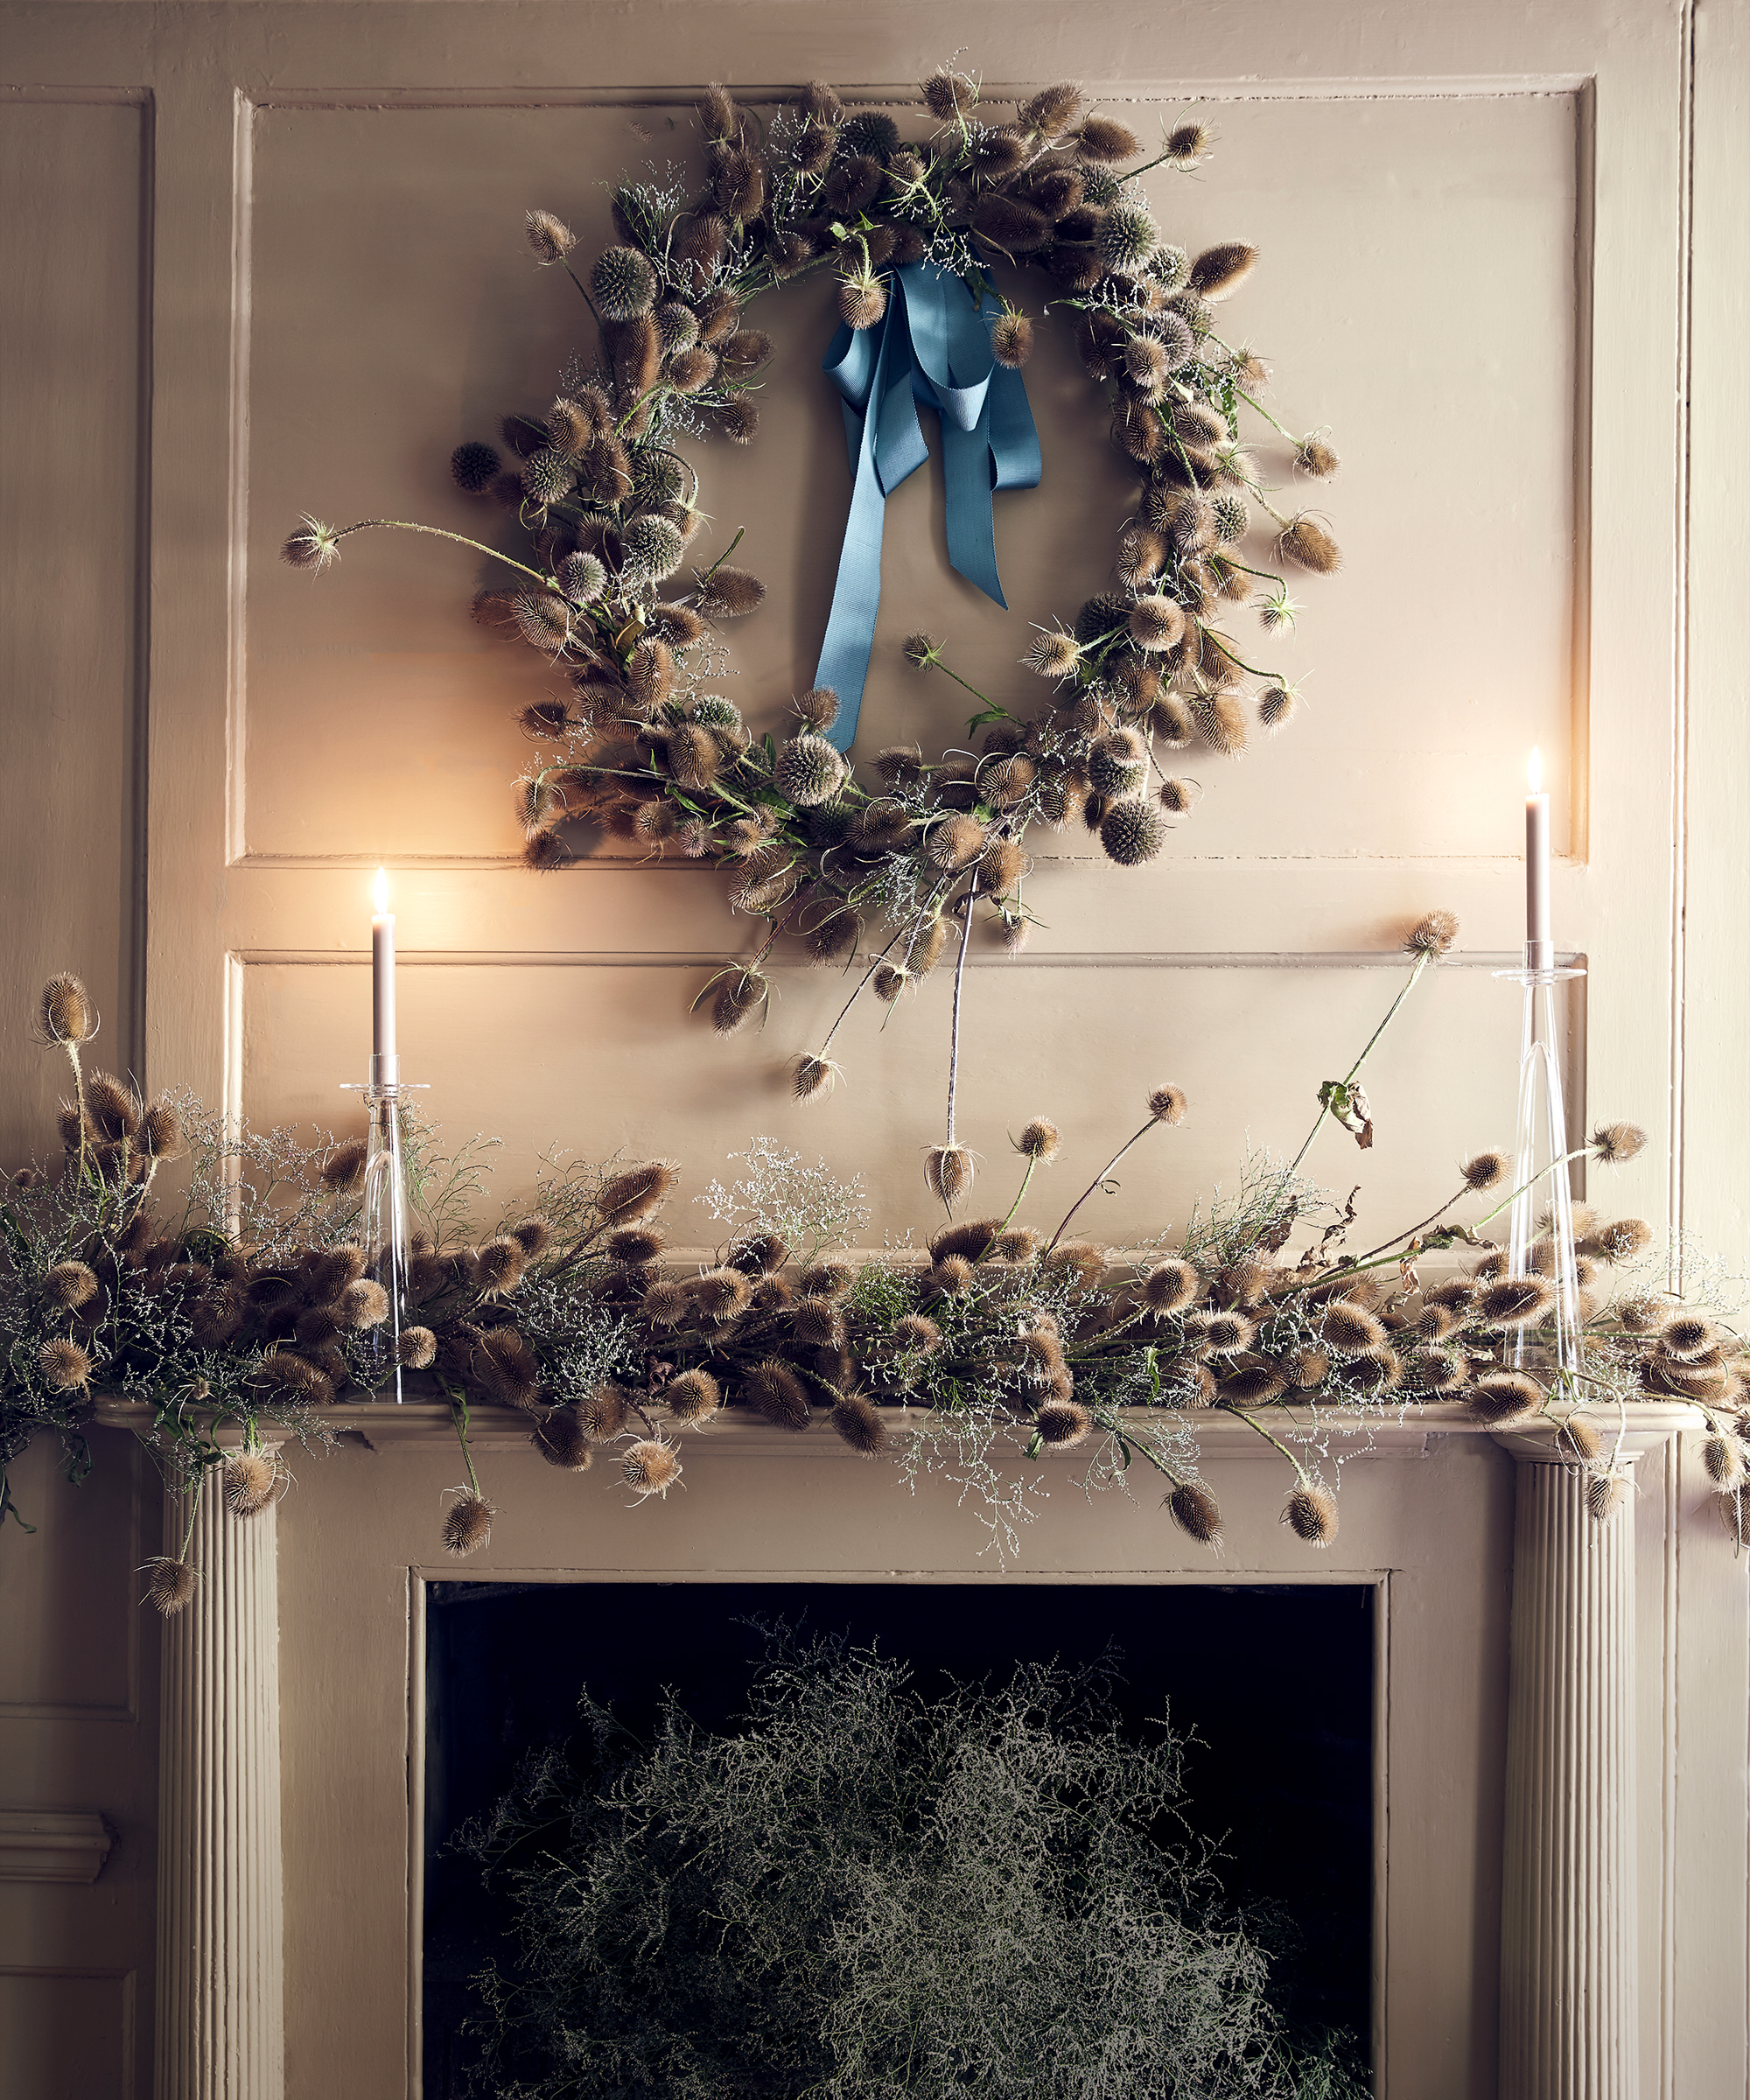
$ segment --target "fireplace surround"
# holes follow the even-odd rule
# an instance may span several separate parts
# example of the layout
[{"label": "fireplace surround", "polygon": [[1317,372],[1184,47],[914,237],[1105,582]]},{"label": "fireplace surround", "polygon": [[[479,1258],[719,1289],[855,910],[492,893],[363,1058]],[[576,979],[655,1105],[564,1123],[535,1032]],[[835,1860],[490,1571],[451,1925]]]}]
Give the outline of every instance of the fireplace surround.
[{"label": "fireplace surround", "polygon": [[[1298,1544],[1279,1523],[1280,1462],[1243,1426],[1209,1425],[1204,1461],[1228,1518],[1225,1548],[1214,1557],[1172,1530],[1149,1492],[1083,1500],[1070,1461],[1052,1460],[1051,1499],[1018,1564],[1000,1572],[980,1561],[978,1529],[940,1481],[906,1492],[838,1443],[731,1421],[688,1443],[687,1494],[646,1507],[543,1465],[518,1417],[476,1415],[483,1483],[505,1508],[469,1578],[535,1583],[620,1580],[1198,1584],[1365,1582],[1376,1589],[1373,2055],[1377,2090],[1396,2100],[1631,2100],[1642,2090],[1640,2003],[1671,1938],[1663,1851],[1676,1758],[1660,1627],[1676,1551],[1684,1406],[1640,1408],[1628,1436],[1638,1494],[1609,1524],[1587,1523],[1578,1479],[1541,1436],[1479,1433],[1455,1407],[1427,1406],[1376,1426],[1346,1468],[1341,1532],[1323,1554]],[[324,2091],[419,2096],[427,1586],[457,1572],[436,1549],[442,1497],[460,1470],[446,1409],[420,1405],[334,1410],[335,1451],[296,1461],[297,1484],[280,1508],[240,1525],[206,1500],[196,1516],[198,1558],[210,1573],[200,1605],[167,1628],[163,1651],[158,2089],[164,2100],[298,2100]]]}]

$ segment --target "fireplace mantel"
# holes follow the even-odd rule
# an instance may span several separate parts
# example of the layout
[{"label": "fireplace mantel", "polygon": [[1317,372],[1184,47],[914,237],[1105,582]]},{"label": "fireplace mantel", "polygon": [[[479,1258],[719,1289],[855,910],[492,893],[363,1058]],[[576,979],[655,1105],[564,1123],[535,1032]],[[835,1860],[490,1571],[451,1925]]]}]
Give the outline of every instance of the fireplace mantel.
[{"label": "fireplace mantel", "polygon": [[[719,1573],[864,1580],[1001,1580],[953,1527],[952,1496],[908,1498],[822,1426],[802,1437],[733,1416],[687,1439],[687,1496],[647,1508],[545,1466],[529,1448],[528,1418],[506,1408],[475,1408],[470,1432],[487,1494],[505,1510],[489,1549],[460,1564],[436,1550],[442,1490],[460,1470],[449,1407],[424,1401],[323,1410],[337,1448],[304,1463],[288,1503],[239,1523],[206,1496],[194,1534],[206,1578],[194,1606],[166,1628],[163,1673],[158,2100],[302,2100],[311,2073],[287,2086],[286,1965],[332,1977],[322,2028],[314,2054],[380,2059],[353,2090],[418,2095],[424,1597],[434,1578],[702,1581]],[[1008,1579],[1130,1583],[1341,1580],[1376,1583],[1381,1591],[1375,2052],[1383,2091],[1417,2100],[1498,2092],[1504,2100],[1639,2100],[1635,1577],[1652,1526],[1630,1503],[1601,1526],[1586,1517],[1583,1480],[1543,1430],[1492,1434],[1446,1404],[1323,1423],[1364,1435],[1345,1467],[1341,1532],[1326,1553],[1299,1547],[1278,1526],[1285,1467],[1245,1424],[1214,1418],[1199,1425],[1204,1466],[1225,1508],[1229,1543],[1218,1559],[1168,1530],[1152,1496],[1054,1499]],[[1620,1448],[1637,1470],[1702,1420],[1685,1404],[1632,1407]],[[1444,1914],[1473,1902],[1474,1974],[1461,1989],[1450,1974],[1462,1935]],[[104,1401],[100,1426],[141,1432],[150,1410]],[[310,1949],[312,1932],[351,1945],[350,1910],[368,1957]],[[399,1977],[408,2000],[386,2024],[380,1999]],[[1306,1422],[1270,1410],[1264,1421],[1286,1440]],[[386,1954],[381,1920],[394,1916],[405,1942]],[[1074,1454],[1040,1460],[1054,1485]]]}]

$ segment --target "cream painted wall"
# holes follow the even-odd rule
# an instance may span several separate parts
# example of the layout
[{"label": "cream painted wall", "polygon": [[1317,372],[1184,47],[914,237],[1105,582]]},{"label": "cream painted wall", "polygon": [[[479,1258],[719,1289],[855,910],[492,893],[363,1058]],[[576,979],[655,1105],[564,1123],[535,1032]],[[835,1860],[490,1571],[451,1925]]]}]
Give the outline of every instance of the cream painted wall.
[{"label": "cream painted wall", "polygon": [[[517,866],[506,788],[539,668],[466,620],[465,557],[385,536],[314,584],[273,559],[300,510],[467,528],[447,451],[514,403],[542,401],[581,337],[566,286],[528,270],[516,220],[541,204],[604,225],[595,181],[681,134],[690,90],[821,74],[885,100],[954,46],[997,81],[1082,77],[1135,122],[1195,105],[1220,150],[1194,183],[1159,187],[1166,223],[1256,240],[1264,262],[1234,304],[1271,357],[1285,422],[1330,423],[1346,468],[1328,500],[1350,570],[1307,600],[1292,667],[1312,675],[1304,720],[1239,763],[1199,760],[1209,794],[1152,868],[1046,863],[1032,890],[1047,929],[1020,963],[981,954],[972,979],[966,1133],[998,1160],[1005,1130],[1046,1111],[1080,1157],[1170,1074],[1197,1112],[1098,1219],[1111,1236],[1180,1216],[1250,1138],[1298,1143],[1312,1089],[1382,1006],[1395,921],[1450,903],[1465,920],[1466,966],[1442,974],[1389,1042],[1366,1214],[1400,1217],[1452,1158],[1506,1132],[1511,1018],[1487,970],[1518,934],[1515,830],[1523,750],[1558,754],[1557,930],[1592,970],[1577,1013],[1578,1093],[1599,1112],[1635,1114],[1656,1132],[1616,1193],[1743,1263],[1744,117],[1750,78],[1742,1],[1480,0],[1463,10],[1249,0],[1221,10],[704,0],[635,6],[0,4],[1,998],[17,1013],[49,969],[81,968],[106,1010],[106,1042],[154,1083],[184,1080],[266,1119],[340,1120],[360,1074],[369,871],[396,865],[409,1067],[432,1081],[434,1110],[508,1139],[504,1181],[550,1142],[683,1154],[692,1186],[766,1130],[868,1174],[878,1230],[918,1222],[917,1149],[934,1136],[943,1059],[943,986],[850,1046],[852,1088],[805,1114],[784,1099],[781,1064],[844,995],[835,977],[788,970],[764,1038],[716,1044],[683,1018],[704,962],[746,942],[700,870]],[[1661,1536],[1642,1587],[1646,2092],[1710,2100],[1746,2089],[1745,1601],[1691,1471],[1660,1488]],[[46,1477],[54,1528],[0,1542],[10,1622],[39,1628],[0,1667],[0,1793],[134,1817],[148,1856],[149,1697],[99,1687],[126,1723],[65,1711],[43,1688],[65,1666],[33,1598],[91,1597],[92,1656],[131,1655],[153,1683],[150,1629],[108,1546],[118,1490]],[[1086,388],[1060,344],[1030,370],[1049,480],[1038,496],[999,499],[999,544],[1017,613],[1005,620],[945,577],[937,481],[920,475],[892,507],[883,640],[944,628],[975,682],[1011,681],[1026,621],[1068,612],[1100,580],[1124,496],[1092,435]],[[732,690],[757,721],[809,682],[844,488],[835,409],[808,377],[826,334],[821,294],[766,302],[788,388],[744,458],[710,452],[706,500],[774,599],[736,634]],[[50,2051],[67,1991],[150,2062],[150,1901],[0,1887],[0,1980]],[[282,1519],[289,1614],[318,1589],[324,1528],[354,1507],[317,1467]],[[287,1621],[288,1774],[308,1772],[328,1719],[307,1628]],[[956,718],[878,647],[867,739],[934,732]],[[4,1157],[39,1143],[54,1076],[15,1029],[7,1049]],[[291,2091],[319,2057],[327,1973],[290,2004]],[[42,2090],[145,2090],[50,2063]],[[288,1918],[289,1945],[320,1936],[312,1908]]]}]

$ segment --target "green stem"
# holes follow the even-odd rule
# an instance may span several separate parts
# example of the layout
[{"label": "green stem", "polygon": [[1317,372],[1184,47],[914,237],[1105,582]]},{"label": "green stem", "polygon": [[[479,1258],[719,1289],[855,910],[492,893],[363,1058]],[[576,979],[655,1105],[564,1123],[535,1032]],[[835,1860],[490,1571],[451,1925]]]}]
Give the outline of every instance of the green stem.
[{"label": "green stem", "polygon": [[551,589],[550,578],[478,541],[450,531],[411,522],[369,518],[338,530],[332,536],[335,541],[358,530],[373,528],[402,529],[439,537],[461,544],[508,566],[528,577],[545,589]]},{"label": "green stem", "polygon": [[1286,1458],[1294,1467],[1298,1479],[1304,1484],[1309,1480],[1305,1466],[1297,1455],[1242,1408],[1229,1403],[1219,1401],[1215,1404],[1244,1422]]},{"label": "green stem", "polygon": [[869,962],[867,968],[822,1040],[817,1055],[823,1058],[835,1035],[876,970],[886,958],[901,936],[896,932],[884,949]]},{"label": "green stem", "polygon": [[735,550],[745,535],[745,527],[738,529],[728,548],[711,564],[700,578],[701,584],[710,578]]},{"label": "green stem", "polygon": [[470,1411],[465,1391],[452,1386],[446,1380],[439,1380],[440,1386],[451,1403],[453,1424],[458,1436],[471,1488],[476,1497],[482,1497],[469,1446]]},{"label": "green stem", "polygon": [[1241,669],[1253,676],[1286,684],[1284,676],[1278,671],[1260,669],[1245,662],[1230,644],[1230,639],[1220,631],[1207,626],[1200,621],[1197,625],[1200,633],[1213,639],[1221,654]]},{"label": "green stem", "polygon": [[1019,1190],[1004,1218],[999,1231],[1005,1229],[1013,1219],[1019,1208],[1027,1191],[1032,1174],[1039,1162],[1036,1156],[1029,1154]]},{"label": "green stem", "polygon": [[940,669],[954,682],[959,684],[988,709],[995,704],[983,693],[950,668],[942,657],[933,654],[928,661],[935,668]]},{"label": "green stem", "polygon": [[[1425,950],[1418,954],[1408,979],[1350,1068],[1342,1083],[1345,1088],[1354,1081],[1367,1059],[1415,986],[1429,960],[1429,953]],[[1321,1102],[1318,1117],[1288,1170],[1290,1176],[1297,1171],[1330,1111],[1326,1103]]]},{"label": "green stem", "polygon": [[1102,1184],[1126,1154],[1154,1125],[1157,1119],[1152,1116],[1112,1157],[1066,1214],[1044,1252],[1046,1257],[1055,1249],[1074,1214]]},{"label": "green stem", "polygon": [[978,876],[975,867],[966,897],[962,942],[956,964],[952,1002],[950,1060],[948,1088],[946,1144],[950,1148],[956,1145],[956,1114],[963,982],[973,918],[973,907],[978,891]]},{"label": "green stem", "polygon": [[188,1516],[178,1556],[178,1560],[186,1561],[192,1544],[193,1531],[206,1478],[205,1469],[197,1476],[190,1493]]}]

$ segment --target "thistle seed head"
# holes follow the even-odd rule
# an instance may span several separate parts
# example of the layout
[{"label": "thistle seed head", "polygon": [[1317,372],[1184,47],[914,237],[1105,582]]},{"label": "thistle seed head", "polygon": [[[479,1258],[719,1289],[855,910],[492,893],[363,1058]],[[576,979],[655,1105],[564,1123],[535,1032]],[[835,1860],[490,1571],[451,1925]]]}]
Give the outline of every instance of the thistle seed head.
[{"label": "thistle seed head", "polygon": [[864,1396],[854,1393],[843,1395],[833,1405],[830,1418],[834,1430],[855,1451],[863,1456],[872,1458],[882,1452],[888,1441],[886,1428],[878,1408]]},{"label": "thistle seed head", "polygon": [[1166,1505],[1174,1522],[1196,1542],[1214,1546],[1220,1544],[1222,1517],[1219,1505],[1213,1493],[1200,1482],[1186,1480],[1176,1484],[1167,1497]]},{"label": "thistle seed head", "polygon": [[1632,1160],[1643,1150],[1648,1142],[1647,1132],[1638,1126],[1626,1122],[1614,1122],[1600,1126],[1591,1134],[1590,1147],[1594,1159],[1600,1165],[1618,1165]]},{"label": "thistle seed head", "polygon": [[89,1385],[94,1368],[91,1357],[86,1350],[69,1337],[53,1337],[41,1344],[37,1353],[38,1365],[48,1390],[58,1393],[82,1390]]},{"label": "thistle seed head", "polygon": [[1055,1125],[1043,1118],[1034,1118],[1026,1124],[1018,1137],[1011,1140],[1015,1149],[1024,1156],[1040,1164],[1048,1164],[1056,1158],[1060,1147],[1060,1135]]},{"label": "thistle seed head", "polygon": [[186,1608],[195,1594],[199,1580],[198,1570],[188,1561],[172,1556],[158,1556],[145,1564],[149,1573],[147,1599],[165,1619]]},{"label": "thistle seed head", "polygon": [[1412,956],[1425,955],[1437,957],[1450,952],[1460,933],[1460,923],[1455,914],[1447,910],[1438,909],[1426,914],[1410,928],[1403,943],[1405,953]]},{"label": "thistle seed head", "polygon": [[1327,1545],[1338,1532],[1338,1513],[1335,1497],[1321,1486],[1305,1481],[1292,1493],[1283,1512],[1282,1521],[1305,1543],[1320,1546]]},{"label": "thistle seed head", "polygon": [[1292,521],[1275,542],[1278,557],[1319,575],[1329,575],[1340,569],[1343,561],[1340,548],[1326,529],[1310,515],[1303,514]]},{"label": "thistle seed head", "polygon": [[1465,1404],[1475,1418],[1491,1426],[1504,1426],[1524,1419],[1537,1410],[1544,1397],[1542,1390],[1531,1377],[1518,1372],[1499,1371],[1478,1382],[1465,1393]]},{"label": "thistle seed head", "polygon": [[926,1152],[923,1170],[926,1184],[932,1194],[949,1209],[971,1188],[976,1174],[975,1158],[969,1148],[956,1144],[932,1147]]},{"label": "thistle seed head", "polygon": [[470,1489],[458,1491],[444,1516],[441,1538],[444,1550],[458,1558],[488,1544],[495,1509],[480,1494]]},{"label": "thistle seed head", "polygon": [[42,1278],[41,1292],[46,1302],[67,1309],[74,1309],[88,1302],[99,1290],[98,1279],[90,1268],[79,1260],[66,1260],[53,1265]]},{"label": "thistle seed head", "polygon": [[576,244],[576,236],[564,222],[552,214],[541,210],[529,210],[525,214],[526,237],[538,261],[544,266],[562,262]]}]

